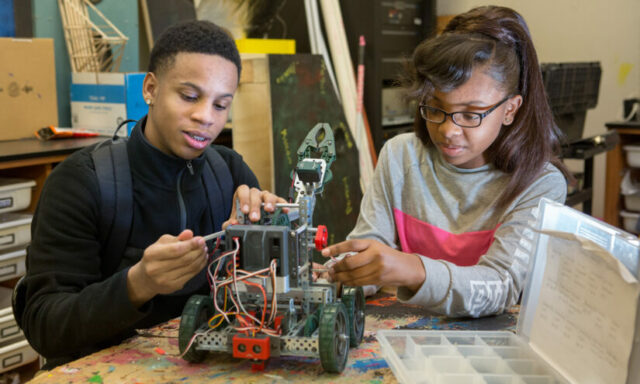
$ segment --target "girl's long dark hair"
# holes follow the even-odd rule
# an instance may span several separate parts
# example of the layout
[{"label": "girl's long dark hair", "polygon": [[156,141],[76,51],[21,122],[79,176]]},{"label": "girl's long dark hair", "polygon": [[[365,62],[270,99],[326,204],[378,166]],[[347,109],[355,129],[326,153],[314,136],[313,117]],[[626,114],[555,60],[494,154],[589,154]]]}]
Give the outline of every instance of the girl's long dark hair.
[{"label": "girl's long dark hair", "polygon": [[[561,151],[560,140],[561,134],[554,123],[552,113],[547,100],[536,52],[526,23],[518,13],[509,8],[493,6],[475,8],[452,19],[446,27],[442,35],[425,41],[416,48],[409,66],[409,75],[411,83],[410,96],[421,102],[428,100],[435,89],[446,92],[454,89],[466,82],[475,68],[482,67],[499,83],[510,96],[521,94],[523,101],[511,125],[503,127],[498,136],[486,152],[488,160],[498,169],[512,175],[498,202],[498,206],[504,208],[529,186],[539,175],[549,161],[562,171],[567,179],[573,180],[572,176],[559,158]],[[424,123],[417,110],[413,129],[425,145],[432,145]]]}]

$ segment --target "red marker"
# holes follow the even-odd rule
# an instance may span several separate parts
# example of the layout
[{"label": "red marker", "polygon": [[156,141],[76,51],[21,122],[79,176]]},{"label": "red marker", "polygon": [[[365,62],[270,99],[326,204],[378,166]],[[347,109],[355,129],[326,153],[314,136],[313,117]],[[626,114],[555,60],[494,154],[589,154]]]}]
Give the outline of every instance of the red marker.
[{"label": "red marker", "polygon": [[364,61],[364,51],[366,43],[365,42],[365,38],[362,34],[359,39],[358,59],[357,80],[357,113],[361,115],[363,108],[363,100],[364,78],[364,68],[365,70]]}]

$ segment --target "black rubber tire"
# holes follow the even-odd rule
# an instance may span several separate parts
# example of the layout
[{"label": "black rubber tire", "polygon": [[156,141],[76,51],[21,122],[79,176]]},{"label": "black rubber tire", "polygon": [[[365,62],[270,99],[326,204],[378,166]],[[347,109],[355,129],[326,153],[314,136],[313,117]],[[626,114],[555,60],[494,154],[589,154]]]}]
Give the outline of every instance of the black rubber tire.
[{"label": "black rubber tire", "polygon": [[206,351],[197,350],[194,342],[186,353],[184,352],[193,336],[196,332],[203,324],[207,324],[208,320],[212,317],[214,311],[212,298],[208,296],[198,295],[191,296],[183,310],[180,323],[178,340],[180,353],[184,353],[183,359],[189,362],[195,363],[200,362],[206,357],[207,353]]},{"label": "black rubber tire", "polygon": [[365,307],[365,299],[364,292],[362,287],[355,287],[343,286],[341,299],[346,309],[349,321],[349,325],[350,347],[354,348],[359,346],[363,339],[365,324],[365,317],[364,313]]},{"label": "black rubber tire", "polygon": [[319,351],[321,364],[326,373],[341,373],[345,368],[348,357],[349,346],[348,333],[348,319],[344,305],[340,302],[326,304],[323,308],[319,324]]}]

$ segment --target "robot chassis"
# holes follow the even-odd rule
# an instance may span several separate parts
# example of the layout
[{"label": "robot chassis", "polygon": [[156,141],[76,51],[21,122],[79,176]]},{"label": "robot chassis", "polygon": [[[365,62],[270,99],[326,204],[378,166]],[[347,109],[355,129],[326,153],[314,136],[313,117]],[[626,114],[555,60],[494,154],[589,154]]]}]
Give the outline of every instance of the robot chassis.
[{"label": "robot chassis", "polygon": [[[275,213],[262,212],[261,220],[254,224],[247,221],[241,211],[237,209],[239,225],[229,226],[223,231],[207,236],[207,240],[216,238],[219,243],[224,236],[224,246],[229,256],[219,256],[220,264],[210,263],[208,269],[212,291],[209,296],[195,295],[189,299],[183,311],[179,331],[179,347],[184,359],[190,362],[201,362],[210,351],[231,353],[233,357],[253,360],[253,369],[261,370],[270,357],[286,356],[319,357],[325,372],[338,373],[343,371],[347,360],[349,347],[357,347],[362,341],[364,330],[364,311],[365,301],[362,287],[344,287],[338,293],[338,285],[312,280],[312,248],[321,249],[327,244],[327,228],[321,225],[312,227],[312,218],[316,200],[315,195],[322,192],[324,185],[333,177],[329,168],[335,157],[335,145],[332,131],[328,123],[319,123],[310,131],[297,151],[298,163],[292,177],[297,200],[292,204],[276,204]],[[236,282],[236,268],[247,273],[273,268],[271,276],[267,278],[246,277],[247,284]],[[262,321],[257,330],[247,331],[247,318]],[[222,315],[220,308],[236,304],[236,310],[231,314]],[[225,257],[236,262],[227,262],[226,273],[221,266]],[[226,280],[225,289],[217,289],[215,285]],[[321,158],[311,158],[312,154],[319,154]],[[288,208],[288,213],[283,213],[282,208]],[[267,314],[270,320],[264,323]]]}]

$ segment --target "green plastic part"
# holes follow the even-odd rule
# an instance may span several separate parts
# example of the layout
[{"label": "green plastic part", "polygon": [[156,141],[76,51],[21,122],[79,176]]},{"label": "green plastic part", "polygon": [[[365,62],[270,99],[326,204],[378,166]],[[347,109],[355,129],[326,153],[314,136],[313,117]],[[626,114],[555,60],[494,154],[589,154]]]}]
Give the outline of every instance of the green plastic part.
[{"label": "green plastic part", "polygon": [[261,217],[257,224],[262,225],[285,226],[290,226],[290,222],[288,214],[284,213],[281,208],[276,208],[275,212],[267,212],[261,209]]},{"label": "green plastic part", "polygon": [[348,320],[345,307],[342,302],[333,302],[325,305],[321,315],[319,327],[319,351],[322,368],[327,372],[332,373],[340,373],[344,370],[348,356],[349,344]]},{"label": "green plastic part", "polygon": [[199,295],[195,295],[190,298],[185,306],[181,317],[178,340],[180,353],[184,352],[183,358],[187,361],[194,363],[200,362],[206,357],[207,351],[197,350],[193,342],[186,353],[184,353],[188,346],[196,331],[203,325],[205,325],[212,316],[214,312],[212,298],[208,296]]},{"label": "green plastic part", "polygon": [[343,286],[342,295],[341,299],[346,309],[349,322],[349,326],[350,346],[354,348],[358,346],[362,341],[364,333],[365,317],[364,311],[365,307],[365,299],[364,292],[362,287],[355,287]]},{"label": "green plastic part", "polygon": [[305,324],[304,331],[304,336],[306,337],[310,337],[315,331],[318,327],[319,323],[319,319],[321,315],[322,309],[322,307],[320,307],[311,315],[307,317]]},{"label": "green plastic part", "polygon": [[[324,179],[318,193],[322,192],[323,186],[332,179],[332,174],[330,167],[336,157],[335,142],[333,132],[330,125],[327,123],[317,123],[307,135],[297,151],[298,159],[298,163],[297,167],[301,166],[304,159],[311,158],[313,153],[319,153],[321,158],[326,161],[326,167]],[[292,171],[292,178],[296,176]]]}]

